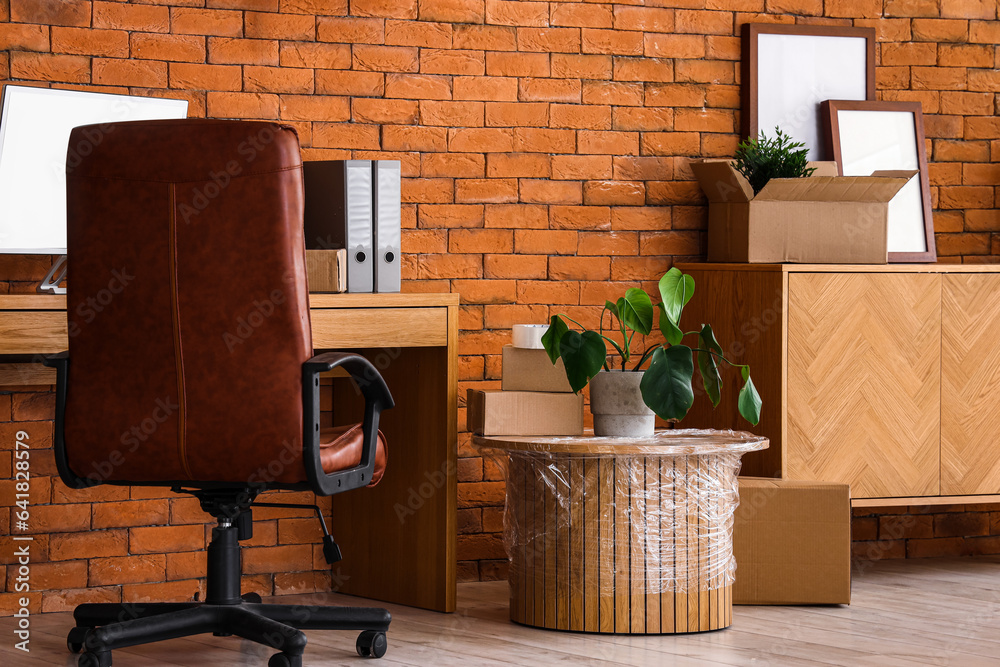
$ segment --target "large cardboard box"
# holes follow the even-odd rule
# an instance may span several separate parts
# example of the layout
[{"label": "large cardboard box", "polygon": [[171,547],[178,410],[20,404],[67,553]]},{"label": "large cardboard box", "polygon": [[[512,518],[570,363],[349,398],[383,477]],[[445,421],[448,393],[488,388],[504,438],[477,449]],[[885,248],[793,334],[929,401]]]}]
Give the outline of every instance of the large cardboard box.
[{"label": "large cardboard box", "polygon": [[310,292],[317,293],[338,293],[347,291],[346,260],[346,249],[306,249],[306,261],[307,281]]},{"label": "large cardboard box", "polygon": [[502,382],[501,386],[504,391],[521,391],[567,393],[572,392],[561,357],[553,366],[545,349],[518,348],[508,345],[502,349]]},{"label": "large cardboard box", "polygon": [[582,394],[509,391],[484,391],[469,389],[467,396],[467,427],[473,433],[486,436],[521,435],[581,435],[583,431],[583,414],[584,402]]},{"label": "large cardboard box", "polygon": [[708,262],[793,263],[836,263],[887,264],[887,227],[889,202],[916,172],[876,172],[867,177],[846,177],[831,175],[830,163],[817,163],[819,167],[812,177],[771,179],[755,197],[749,182],[728,160],[697,160],[691,162],[691,167],[709,201]]},{"label": "large cardboard box", "polygon": [[734,555],[737,567],[733,589],[733,604],[761,605],[849,604],[851,591],[851,517],[850,492],[848,484],[791,481],[740,476],[739,481],[740,502],[735,514],[734,531]]}]

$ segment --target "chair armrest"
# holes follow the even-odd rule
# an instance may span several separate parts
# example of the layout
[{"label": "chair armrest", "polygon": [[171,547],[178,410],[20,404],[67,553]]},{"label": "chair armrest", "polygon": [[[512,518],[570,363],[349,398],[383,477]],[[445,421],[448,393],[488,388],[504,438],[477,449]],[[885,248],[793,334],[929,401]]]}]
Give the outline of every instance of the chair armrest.
[{"label": "chair armrest", "polygon": [[70,468],[66,451],[65,432],[65,416],[67,396],[67,384],[70,360],[68,350],[48,356],[41,361],[44,365],[55,369],[57,374],[53,448],[58,473],[63,482],[69,487],[75,489],[81,489],[99,485],[103,480],[95,475],[91,478],[81,478]]},{"label": "chair armrest", "polygon": [[[328,495],[368,485],[374,472],[380,412],[395,406],[388,388],[380,374],[368,360],[358,354],[342,352],[328,352],[317,355],[303,364],[303,419],[304,425],[303,458],[308,481],[316,493]],[[323,471],[320,456],[320,389],[319,374],[337,367],[343,367],[350,375],[364,396],[365,412],[362,424],[364,437],[360,465],[348,469],[328,474]]]}]

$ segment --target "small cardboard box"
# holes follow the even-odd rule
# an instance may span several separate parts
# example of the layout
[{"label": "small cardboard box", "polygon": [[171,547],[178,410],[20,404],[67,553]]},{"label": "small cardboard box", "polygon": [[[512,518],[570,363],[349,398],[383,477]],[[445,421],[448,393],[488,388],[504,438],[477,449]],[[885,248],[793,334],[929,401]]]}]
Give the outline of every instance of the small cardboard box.
[{"label": "small cardboard box", "polygon": [[467,427],[473,434],[488,436],[517,435],[581,435],[583,431],[583,418],[584,400],[582,394],[509,391],[484,391],[469,389],[467,397]]},{"label": "small cardboard box", "polygon": [[848,484],[791,481],[740,476],[739,481],[740,503],[735,513],[733,546],[737,567],[733,589],[733,604],[760,605],[849,604],[851,591],[851,517],[850,492]]},{"label": "small cardboard box", "polygon": [[847,177],[828,175],[831,171],[828,163],[816,163],[818,170],[812,177],[771,179],[755,197],[749,182],[728,160],[694,160],[691,167],[709,201],[708,262],[887,264],[887,231],[889,202],[915,172],[876,172],[867,177]]},{"label": "small cardboard box", "polygon": [[306,249],[306,259],[307,281],[310,292],[317,293],[336,293],[345,292],[347,288],[346,266],[347,264],[346,249]]},{"label": "small cardboard box", "polygon": [[544,349],[517,348],[509,345],[503,347],[502,366],[502,390],[507,391],[519,391],[565,393],[572,392],[561,358],[553,365]]}]

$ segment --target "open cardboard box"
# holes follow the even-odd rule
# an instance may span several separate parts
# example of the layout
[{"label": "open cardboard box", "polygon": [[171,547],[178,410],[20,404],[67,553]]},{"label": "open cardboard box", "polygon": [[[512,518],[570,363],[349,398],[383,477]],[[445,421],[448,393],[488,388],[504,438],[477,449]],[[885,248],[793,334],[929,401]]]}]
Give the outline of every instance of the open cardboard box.
[{"label": "open cardboard box", "polygon": [[917,171],[878,171],[867,177],[838,177],[836,163],[812,163],[818,170],[809,178],[771,179],[755,197],[749,182],[729,160],[694,160],[690,166],[709,200],[708,262],[887,264],[887,225],[889,202]]}]

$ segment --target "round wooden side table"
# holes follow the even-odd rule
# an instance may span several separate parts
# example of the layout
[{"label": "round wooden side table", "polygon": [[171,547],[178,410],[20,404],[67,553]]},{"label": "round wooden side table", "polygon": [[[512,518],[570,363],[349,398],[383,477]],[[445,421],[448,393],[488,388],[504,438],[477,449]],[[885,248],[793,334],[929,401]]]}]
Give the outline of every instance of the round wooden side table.
[{"label": "round wooden side table", "polygon": [[510,618],[517,623],[541,628],[614,634],[667,634],[708,631],[728,627],[732,621],[731,589],[735,568],[732,552],[733,513],[738,503],[737,476],[741,454],[766,448],[769,440],[739,431],[663,430],[649,437],[627,438],[585,436],[474,436],[473,443],[485,453],[506,460],[505,541],[509,556]]}]

